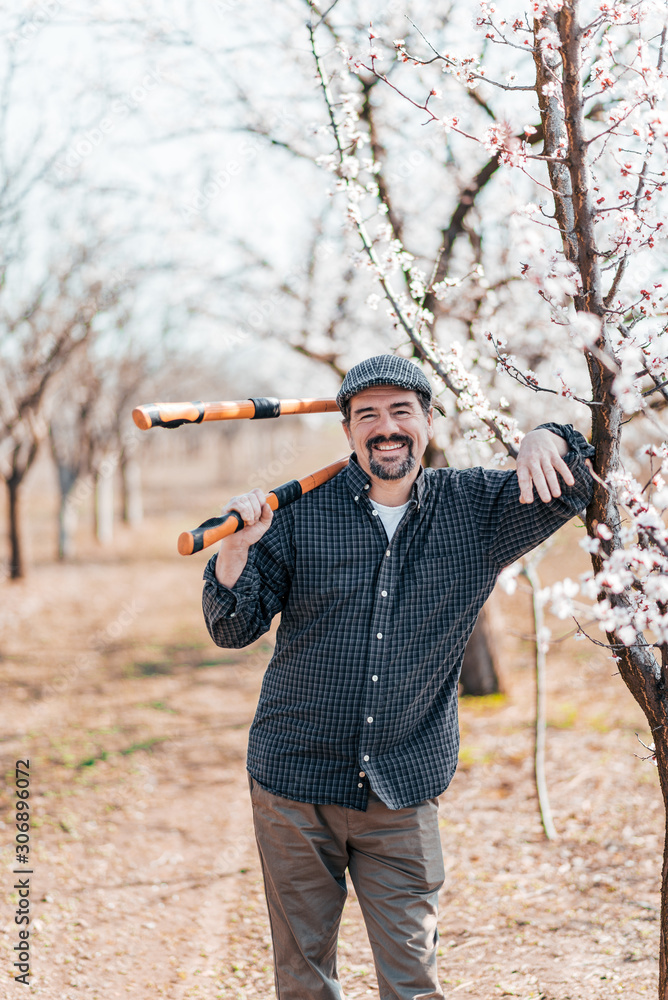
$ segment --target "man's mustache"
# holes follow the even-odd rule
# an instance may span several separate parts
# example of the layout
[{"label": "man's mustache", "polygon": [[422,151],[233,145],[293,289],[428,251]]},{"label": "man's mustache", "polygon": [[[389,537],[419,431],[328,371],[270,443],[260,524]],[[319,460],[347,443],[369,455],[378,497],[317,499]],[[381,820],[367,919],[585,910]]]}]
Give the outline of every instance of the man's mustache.
[{"label": "man's mustache", "polygon": [[410,449],[412,446],[412,442],[409,437],[401,435],[392,435],[390,438],[378,436],[373,438],[366,442],[366,445],[369,450],[378,445],[383,444],[406,444]]}]

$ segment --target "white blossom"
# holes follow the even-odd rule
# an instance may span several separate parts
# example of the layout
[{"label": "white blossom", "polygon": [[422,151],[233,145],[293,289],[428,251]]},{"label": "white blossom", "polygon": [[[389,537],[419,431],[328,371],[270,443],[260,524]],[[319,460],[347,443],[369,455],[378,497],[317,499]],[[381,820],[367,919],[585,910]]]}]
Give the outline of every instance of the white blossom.
[{"label": "white blossom", "polygon": [[517,587],[518,577],[522,568],[522,562],[518,561],[503,569],[499,575],[497,581],[499,585],[507,594],[511,595],[515,593]]},{"label": "white blossom", "polygon": [[624,645],[628,647],[632,645],[636,640],[636,631],[634,627],[630,625],[626,626],[623,626],[617,630],[617,636]]}]

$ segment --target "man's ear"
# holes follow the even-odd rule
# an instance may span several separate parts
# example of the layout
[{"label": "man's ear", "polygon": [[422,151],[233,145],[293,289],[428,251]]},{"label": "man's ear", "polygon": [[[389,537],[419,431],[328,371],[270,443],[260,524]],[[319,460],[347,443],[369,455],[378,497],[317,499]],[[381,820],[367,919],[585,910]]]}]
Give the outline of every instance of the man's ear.
[{"label": "man's ear", "polygon": [[428,434],[428,439],[430,440],[433,438],[434,434],[433,419],[434,409],[432,406],[427,416]]},{"label": "man's ear", "polygon": [[344,419],[341,423],[349,445],[352,450],[354,450],[354,444],[350,432],[350,428],[349,421]]}]

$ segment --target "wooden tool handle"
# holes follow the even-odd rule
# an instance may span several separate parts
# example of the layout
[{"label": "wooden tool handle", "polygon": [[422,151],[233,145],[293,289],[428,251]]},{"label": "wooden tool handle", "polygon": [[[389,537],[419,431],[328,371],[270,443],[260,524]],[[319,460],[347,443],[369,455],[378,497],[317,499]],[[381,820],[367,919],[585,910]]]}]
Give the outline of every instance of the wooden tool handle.
[{"label": "wooden tool handle", "polygon": [[[177,547],[180,555],[189,555],[202,550],[223,538],[244,528],[243,518],[235,509],[217,517],[210,518],[191,531],[184,531],[179,535]],[[304,494],[327,482],[343,470],[350,460],[346,457],[305,477],[301,480],[291,480],[267,494],[266,501],[273,511],[295,502]]]},{"label": "wooden tool handle", "polygon": [[147,430],[156,426],[174,428],[187,423],[195,424],[215,420],[240,419],[266,419],[288,414],[327,412],[334,412],[340,410],[335,399],[297,399],[281,400],[271,397],[263,397],[234,401],[210,402],[162,402],[139,405],[132,410],[133,421],[140,430]]},{"label": "wooden tool handle", "polygon": [[133,420],[139,429],[146,430],[156,426],[174,428],[187,423],[195,424],[210,420],[249,418],[254,417],[255,407],[252,400],[214,403],[204,403],[200,401],[142,404],[132,411]]},{"label": "wooden tool handle", "polygon": [[[241,516],[235,509],[217,517],[212,517],[191,531],[184,531],[179,536],[177,545],[180,555],[189,555],[199,551],[232,534],[243,529],[244,522]],[[269,493],[266,499],[272,510],[276,510],[278,506],[278,499],[274,493]]]},{"label": "wooden tool handle", "polygon": [[335,399],[294,399],[280,400],[280,415],[293,414],[305,414],[321,412],[340,412],[340,409]]}]

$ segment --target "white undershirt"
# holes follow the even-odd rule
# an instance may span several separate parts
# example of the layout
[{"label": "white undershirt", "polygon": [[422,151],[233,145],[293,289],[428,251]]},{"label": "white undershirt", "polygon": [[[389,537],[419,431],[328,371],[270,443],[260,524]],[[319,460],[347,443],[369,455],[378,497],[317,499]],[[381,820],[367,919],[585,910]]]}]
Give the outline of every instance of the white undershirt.
[{"label": "white undershirt", "polygon": [[391,540],[404,513],[410,505],[410,500],[401,506],[387,506],[370,499],[372,506],[377,510],[385,529],[389,542]]}]

